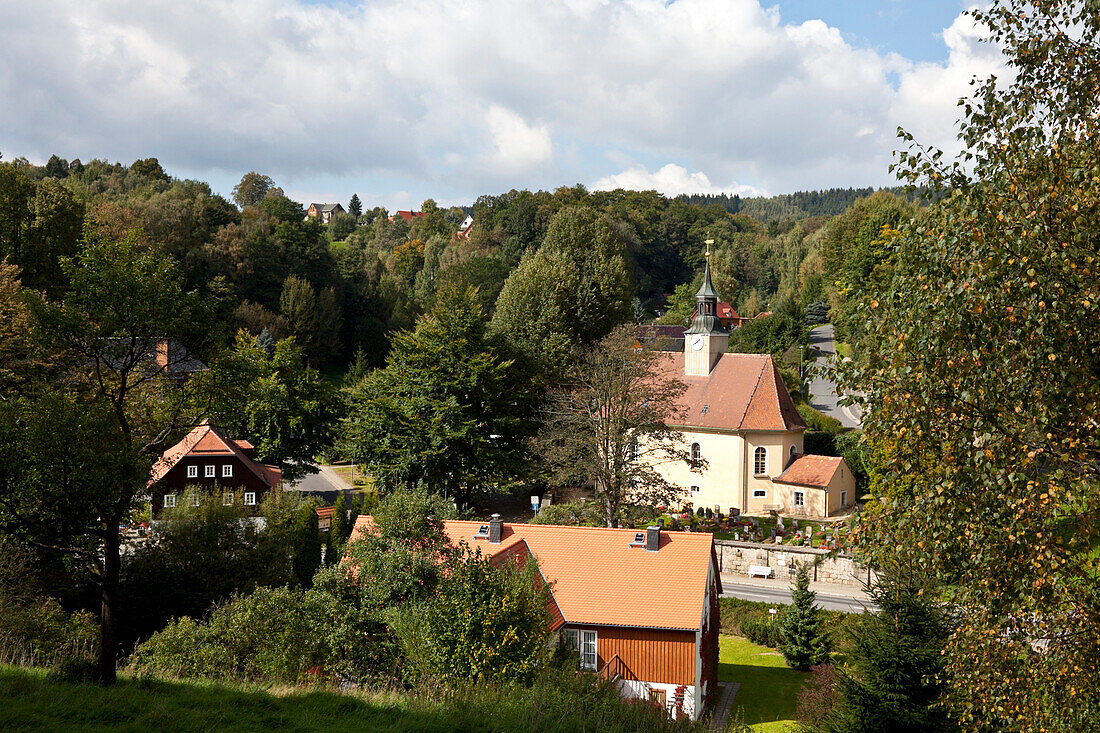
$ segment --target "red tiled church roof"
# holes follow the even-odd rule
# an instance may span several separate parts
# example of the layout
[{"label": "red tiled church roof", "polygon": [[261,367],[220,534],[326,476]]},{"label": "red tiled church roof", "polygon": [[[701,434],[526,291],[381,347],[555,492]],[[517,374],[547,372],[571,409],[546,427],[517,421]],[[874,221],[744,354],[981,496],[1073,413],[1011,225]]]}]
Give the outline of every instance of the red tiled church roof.
[{"label": "red tiled church roof", "polygon": [[792,462],[781,475],[772,479],[772,482],[817,488],[827,488],[837,470],[841,465],[843,459],[839,457],[814,455],[800,455]]},{"label": "red tiled church roof", "polygon": [[690,376],[684,374],[684,355],[680,353],[661,354],[657,367],[666,374],[687,383],[688,388],[680,399],[682,427],[691,428],[744,431],[774,431],[805,430],[807,425],[795,407],[770,355],[742,354],[727,353],[720,355],[716,364],[707,376]]}]

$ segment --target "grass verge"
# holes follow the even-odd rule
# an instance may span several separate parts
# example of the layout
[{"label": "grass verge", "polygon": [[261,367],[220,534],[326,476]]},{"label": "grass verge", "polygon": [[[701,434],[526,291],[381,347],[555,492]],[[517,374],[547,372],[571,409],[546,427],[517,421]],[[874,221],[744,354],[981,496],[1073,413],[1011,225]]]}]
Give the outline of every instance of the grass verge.
[{"label": "grass verge", "polygon": [[719,680],[742,683],[733,702],[734,711],[741,707],[744,722],[752,726],[754,731],[765,732],[781,731],[794,721],[798,691],[810,675],[789,668],[780,654],[772,649],[752,643],[740,637],[722,635],[720,639]]}]

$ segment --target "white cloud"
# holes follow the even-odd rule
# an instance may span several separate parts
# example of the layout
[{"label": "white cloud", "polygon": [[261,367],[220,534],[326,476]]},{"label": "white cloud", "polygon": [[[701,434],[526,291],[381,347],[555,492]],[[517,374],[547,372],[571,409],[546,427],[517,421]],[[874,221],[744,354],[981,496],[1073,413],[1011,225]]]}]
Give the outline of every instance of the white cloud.
[{"label": "white cloud", "polygon": [[704,172],[690,172],[684,167],[670,163],[651,173],[642,166],[636,166],[616,174],[603,177],[592,184],[592,190],[613,190],[619,188],[638,191],[655,190],[668,196],[675,196],[681,194],[739,194],[745,196],[755,196],[762,195],[761,191],[753,186],[734,183],[724,186],[714,186]]},{"label": "white cloud", "polygon": [[[950,56],[945,64],[921,64],[847,43],[839,31],[819,21],[785,25],[777,9],[763,9],[757,0],[539,0],[385,0],[324,6],[289,0],[198,0],[173,4],[131,0],[41,0],[0,6],[0,149],[9,157],[98,156],[127,161],[155,154],[171,171],[227,176],[255,169],[270,174],[288,190],[315,186],[319,177],[384,182],[400,178],[402,188],[446,202],[516,187],[542,187],[630,175],[647,184],[710,186],[715,181],[748,180],[768,191],[884,183],[898,124],[938,144],[951,141],[956,99],[967,92],[970,75],[998,65],[994,52],[975,44],[973,27],[958,19],[944,33]],[[687,167],[650,172],[607,160],[614,149],[624,160],[677,160]],[[360,196],[389,192],[359,188]]]}]

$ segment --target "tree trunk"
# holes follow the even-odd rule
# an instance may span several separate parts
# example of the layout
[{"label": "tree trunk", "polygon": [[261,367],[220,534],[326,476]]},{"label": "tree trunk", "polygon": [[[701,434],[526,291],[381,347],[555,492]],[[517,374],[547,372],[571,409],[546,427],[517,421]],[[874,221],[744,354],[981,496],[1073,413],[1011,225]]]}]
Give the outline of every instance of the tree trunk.
[{"label": "tree trunk", "polygon": [[99,675],[101,684],[113,684],[116,680],[117,650],[117,632],[114,612],[116,608],[120,571],[120,545],[118,529],[118,521],[108,522],[104,544],[104,553],[101,604],[101,621],[100,628],[101,638],[99,654]]}]

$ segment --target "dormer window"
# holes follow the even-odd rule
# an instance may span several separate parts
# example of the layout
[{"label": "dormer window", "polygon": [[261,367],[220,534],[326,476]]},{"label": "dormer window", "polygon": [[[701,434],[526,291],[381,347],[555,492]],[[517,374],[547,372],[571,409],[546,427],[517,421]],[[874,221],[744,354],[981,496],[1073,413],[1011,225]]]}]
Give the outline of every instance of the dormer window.
[{"label": "dormer window", "polygon": [[474,539],[487,539],[489,536],[490,526],[487,524],[481,524],[474,535]]},{"label": "dormer window", "polygon": [[644,532],[636,532],[633,539],[629,544],[630,547],[645,547],[646,543],[646,536]]}]

